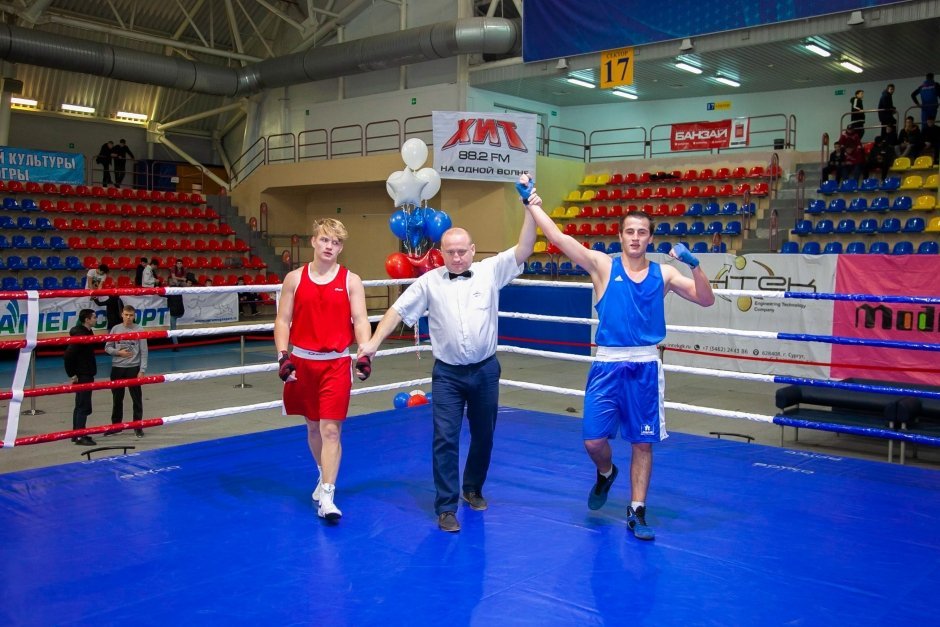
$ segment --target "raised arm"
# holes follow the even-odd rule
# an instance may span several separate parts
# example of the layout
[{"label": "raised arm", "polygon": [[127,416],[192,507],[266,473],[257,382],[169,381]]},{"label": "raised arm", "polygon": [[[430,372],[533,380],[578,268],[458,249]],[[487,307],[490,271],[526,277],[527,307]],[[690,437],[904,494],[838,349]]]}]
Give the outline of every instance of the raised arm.
[{"label": "raised arm", "polygon": [[671,290],[685,299],[705,307],[709,307],[715,302],[715,298],[710,281],[699,265],[699,260],[681,243],[673,247],[669,255],[689,265],[692,271],[692,278],[685,276],[674,267],[666,265],[661,267],[667,287],[667,291]]},{"label": "raised arm", "polygon": [[572,261],[586,270],[593,275],[597,270],[601,258],[608,258],[605,254],[584,248],[576,239],[563,233],[545,212],[542,207],[540,198],[538,203],[530,201],[527,207],[527,211],[532,217],[535,223],[542,231],[548,240],[556,246]]},{"label": "raised arm", "polygon": [[[529,211],[523,211],[524,216],[519,238],[514,253],[515,259],[517,264],[522,264],[532,255],[536,238],[536,230],[535,223]],[[541,204],[541,200],[537,195],[533,194],[530,198],[530,203],[536,200]]]}]

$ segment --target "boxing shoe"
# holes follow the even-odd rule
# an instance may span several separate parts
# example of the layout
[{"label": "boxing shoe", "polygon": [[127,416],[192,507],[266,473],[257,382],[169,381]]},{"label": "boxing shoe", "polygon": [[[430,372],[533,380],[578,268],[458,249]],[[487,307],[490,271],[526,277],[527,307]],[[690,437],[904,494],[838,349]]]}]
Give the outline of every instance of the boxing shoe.
[{"label": "boxing shoe", "polygon": [[633,532],[636,538],[642,540],[654,540],[655,534],[651,527],[648,526],[645,519],[646,506],[639,506],[634,510],[632,506],[627,508],[627,522],[628,526]]},{"label": "boxing shoe", "polygon": [[342,516],[342,512],[338,509],[334,503],[335,486],[331,484],[322,484],[318,510],[318,516],[325,519],[329,522],[337,523]]},{"label": "boxing shoe", "polygon": [[606,502],[608,494],[612,485],[619,473],[618,469],[616,465],[612,465],[612,472],[609,478],[606,478],[598,471],[596,482],[589,494],[588,505],[589,509],[594,510],[600,509]]},{"label": "boxing shoe", "polygon": [[312,493],[311,497],[313,501],[319,502],[321,497],[322,489],[322,484],[319,479],[315,489]]}]

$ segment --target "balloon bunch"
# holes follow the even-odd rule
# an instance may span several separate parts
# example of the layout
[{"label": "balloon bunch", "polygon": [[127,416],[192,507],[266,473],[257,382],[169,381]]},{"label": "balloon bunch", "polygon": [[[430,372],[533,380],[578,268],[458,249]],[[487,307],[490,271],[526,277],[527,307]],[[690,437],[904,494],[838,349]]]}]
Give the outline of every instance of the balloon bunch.
[{"label": "balloon bunch", "polygon": [[404,392],[398,393],[393,400],[393,404],[396,409],[411,407],[428,404],[431,400],[431,393],[426,394],[420,389],[414,389],[410,393]]},{"label": "balloon bunch", "polygon": [[394,203],[396,210],[389,219],[389,227],[393,234],[403,242],[403,246],[407,253],[395,252],[386,258],[386,271],[391,278],[414,278],[433,268],[443,266],[443,258],[439,250],[434,247],[440,240],[444,232],[451,227],[452,221],[446,213],[426,206],[428,200],[435,196],[440,189],[441,181],[440,176],[434,168],[422,167],[428,157],[428,148],[422,140],[413,137],[402,144],[401,153],[407,168],[390,174],[386,183],[387,191]]}]

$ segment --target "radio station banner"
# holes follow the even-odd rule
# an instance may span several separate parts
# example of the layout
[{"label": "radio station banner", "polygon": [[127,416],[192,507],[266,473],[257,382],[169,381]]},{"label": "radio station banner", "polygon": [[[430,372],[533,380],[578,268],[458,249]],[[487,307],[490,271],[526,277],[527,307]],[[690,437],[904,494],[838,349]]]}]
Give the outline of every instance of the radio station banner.
[{"label": "radio station banner", "polygon": [[749,142],[749,118],[738,118],[711,122],[704,121],[674,124],[671,127],[670,145],[672,151],[707,150],[747,146]]},{"label": "radio station banner", "polygon": [[535,174],[537,146],[536,126],[538,117],[533,114],[507,113],[481,113],[432,111],[433,129],[434,166],[443,179],[454,179],[514,182],[523,173]]},{"label": "radio station banner", "polygon": [[44,182],[78,184],[84,183],[84,156],[76,153],[53,152],[33,150],[9,147],[0,147],[0,179],[24,182]]},{"label": "radio station banner", "polygon": [[[96,332],[107,332],[105,307],[94,303],[88,298],[73,298],[43,298],[39,302],[39,334],[66,334],[78,322],[78,312],[87,307],[97,312]],[[238,300],[237,293],[184,294],[185,315],[177,320],[179,326],[238,321]],[[121,296],[125,304],[134,306],[137,310],[136,322],[147,331],[170,326],[170,318],[166,298],[157,296]],[[0,300],[0,337],[24,335],[28,316],[25,307],[25,301],[9,300]]]}]

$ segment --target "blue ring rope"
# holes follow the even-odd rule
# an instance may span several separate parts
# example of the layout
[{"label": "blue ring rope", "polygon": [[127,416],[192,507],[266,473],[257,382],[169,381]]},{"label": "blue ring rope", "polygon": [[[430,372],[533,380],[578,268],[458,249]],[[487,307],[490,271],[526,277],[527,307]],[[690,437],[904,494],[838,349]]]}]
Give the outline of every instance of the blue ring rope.
[{"label": "blue ring rope", "polygon": [[788,292],[783,292],[784,298],[820,300],[867,302],[901,303],[918,304],[940,304],[940,297],[917,297],[886,295],[840,294],[821,293],[809,292]]},{"label": "blue ring rope", "polygon": [[885,348],[908,349],[931,351],[940,351],[940,344],[891,340],[856,338],[837,336],[820,335],[789,333],[776,333],[777,339],[784,340],[807,341],[834,344],[865,346],[872,346]]},{"label": "blue ring rope", "polygon": [[816,387],[824,387],[863,392],[869,392],[892,395],[928,398],[940,400],[940,391],[935,391],[918,389],[847,382],[780,375],[775,375],[773,378],[775,383],[799,385],[806,385]]},{"label": "blue ring rope", "polygon": [[906,431],[882,428],[854,426],[836,423],[826,423],[799,419],[781,415],[776,415],[773,420],[774,424],[782,426],[800,427],[817,430],[821,430],[901,441],[937,446],[940,445],[940,437],[930,436]]}]

